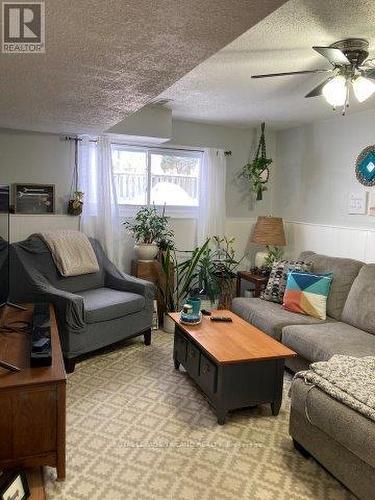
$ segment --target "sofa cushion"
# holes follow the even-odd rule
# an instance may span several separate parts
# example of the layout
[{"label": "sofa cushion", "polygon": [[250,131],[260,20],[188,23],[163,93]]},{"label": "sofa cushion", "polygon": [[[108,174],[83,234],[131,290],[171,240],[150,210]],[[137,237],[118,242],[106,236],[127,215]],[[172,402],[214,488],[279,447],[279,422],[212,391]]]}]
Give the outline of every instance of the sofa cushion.
[{"label": "sofa cushion", "polygon": [[290,260],[281,260],[273,264],[267,285],[264,291],[261,295],[261,299],[282,304],[287,282],[289,271],[309,271],[311,268],[311,264],[307,264],[302,261]]},{"label": "sofa cushion", "polygon": [[315,426],[362,460],[375,468],[375,425],[371,420],[353,409],[334,399],[321,390],[306,383],[301,379],[297,379],[293,381],[291,391],[291,398],[293,409],[303,415],[307,414],[311,424]]},{"label": "sofa cushion", "polygon": [[333,279],[330,292],[327,303],[327,314],[340,322],[344,306],[353,283],[364,263],[359,261],[345,258],[339,258],[316,254],[309,252],[305,252],[300,255],[299,259],[312,263],[312,271],[316,273],[322,273],[333,272]]},{"label": "sofa cushion", "polygon": [[332,355],[337,354],[349,355],[361,357],[371,355],[375,355],[375,336],[342,322],[330,322],[318,325],[294,325],[285,327],[282,331],[282,343],[294,350],[300,355],[311,362],[322,361],[328,360]]},{"label": "sofa cushion", "polygon": [[282,328],[287,325],[296,324],[311,324],[322,323],[322,321],[312,317],[294,313],[284,310],[280,304],[270,302],[257,298],[241,298],[233,298],[232,307],[233,311],[248,322],[278,340],[280,340]]},{"label": "sofa cushion", "polygon": [[373,334],[375,334],[375,264],[370,264],[362,267],[361,271],[355,280],[351,289],[342,314],[342,321]]},{"label": "sofa cushion", "polygon": [[89,290],[80,293],[84,300],[85,320],[88,323],[94,323],[111,320],[141,311],[145,306],[145,300],[143,296],[128,292],[120,291],[104,287],[95,289]]},{"label": "sofa cushion", "polygon": [[320,319],[325,320],[327,315],[326,310],[327,299],[332,281],[332,273],[320,274],[308,273],[297,271],[291,271],[288,276],[288,280],[283,302],[284,309],[294,312],[311,316]]}]

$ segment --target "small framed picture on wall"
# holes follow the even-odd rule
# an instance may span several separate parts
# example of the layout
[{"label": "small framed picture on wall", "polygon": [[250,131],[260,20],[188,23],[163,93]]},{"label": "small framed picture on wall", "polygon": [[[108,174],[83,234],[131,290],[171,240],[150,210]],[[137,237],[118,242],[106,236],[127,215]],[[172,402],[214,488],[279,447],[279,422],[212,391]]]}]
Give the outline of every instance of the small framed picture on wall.
[{"label": "small framed picture on wall", "polygon": [[359,191],[349,193],[348,206],[348,215],[365,215],[367,212],[367,192],[363,190],[364,191]]},{"label": "small framed picture on wall", "polygon": [[55,211],[55,185],[51,184],[23,184],[19,183],[13,185],[13,197],[14,213],[31,214],[53,214]]}]

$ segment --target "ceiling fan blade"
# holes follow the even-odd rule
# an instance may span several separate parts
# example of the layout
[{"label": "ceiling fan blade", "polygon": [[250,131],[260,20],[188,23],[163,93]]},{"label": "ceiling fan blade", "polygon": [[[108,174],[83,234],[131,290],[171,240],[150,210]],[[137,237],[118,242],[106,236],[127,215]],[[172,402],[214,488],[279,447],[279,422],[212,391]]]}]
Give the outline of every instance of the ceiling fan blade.
[{"label": "ceiling fan blade", "polygon": [[335,66],[349,65],[351,64],[349,60],[341,50],[336,48],[330,47],[322,47],[314,46],[313,49],[328,60],[329,62]]},{"label": "ceiling fan blade", "polygon": [[273,77],[285,76],[303,74],[308,74],[321,73],[330,72],[333,70],[329,69],[317,69],[315,70],[307,70],[303,71],[287,72],[270,74],[254,75],[251,76],[251,78],[255,79]]},{"label": "ceiling fan blade", "polygon": [[322,94],[322,90],[326,83],[327,83],[334,77],[329,77],[322,82],[307,94],[304,96],[307,98],[321,96]]}]

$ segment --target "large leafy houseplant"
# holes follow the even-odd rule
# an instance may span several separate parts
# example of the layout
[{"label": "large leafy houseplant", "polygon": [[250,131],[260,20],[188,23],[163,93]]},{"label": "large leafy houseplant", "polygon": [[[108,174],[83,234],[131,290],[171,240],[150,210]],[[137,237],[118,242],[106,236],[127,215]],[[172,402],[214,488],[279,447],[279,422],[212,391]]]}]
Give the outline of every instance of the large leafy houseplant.
[{"label": "large leafy houseplant", "polygon": [[139,259],[153,259],[156,255],[160,247],[163,250],[168,247],[173,247],[173,231],[169,226],[169,219],[165,214],[165,206],[160,214],[155,206],[151,207],[142,207],[135,216],[134,219],[124,222],[124,225],[133,236],[136,242],[135,248]]},{"label": "large leafy houseplant", "polygon": [[176,250],[168,249],[162,256],[163,279],[158,288],[168,312],[179,310],[183,302],[189,295],[204,296],[213,303],[219,298],[222,305],[227,305],[232,295],[236,271],[241,261],[236,260],[233,247],[234,239],[216,236],[211,239],[207,239],[205,243],[191,252],[189,258],[179,262]]},{"label": "large leafy houseplant", "polygon": [[133,220],[125,221],[124,225],[134,237],[137,243],[150,244],[156,243],[163,238],[168,238],[173,236],[173,232],[169,227],[169,219],[165,214],[165,206],[160,214],[156,207],[142,207],[135,216]]},{"label": "large leafy houseplant", "polygon": [[267,158],[265,136],[265,123],[261,123],[261,135],[255,157],[252,161],[245,164],[240,174],[240,177],[244,178],[248,181],[250,190],[256,194],[256,198],[258,201],[263,199],[263,191],[267,190],[266,184],[269,178],[269,167],[272,162],[272,158]]},{"label": "large leafy houseplant", "polygon": [[237,275],[237,270],[244,257],[244,255],[239,261],[235,257],[234,245],[235,239],[226,237],[214,236],[213,241],[215,245],[214,257],[215,273],[220,293],[220,297],[219,308],[227,309],[230,307],[233,294],[234,285],[234,281]]},{"label": "large leafy houseplant", "polygon": [[208,246],[210,240],[208,239],[203,245],[190,252],[190,257],[179,262],[178,253],[174,248],[168,248],[161,254],[161,264],[163,275],[159,285],[159,292],[162,298],[166,311],[170,312],[177,311],[182,305],[183,300],[189,295],[197,276],[197,267],[201,258]]}]

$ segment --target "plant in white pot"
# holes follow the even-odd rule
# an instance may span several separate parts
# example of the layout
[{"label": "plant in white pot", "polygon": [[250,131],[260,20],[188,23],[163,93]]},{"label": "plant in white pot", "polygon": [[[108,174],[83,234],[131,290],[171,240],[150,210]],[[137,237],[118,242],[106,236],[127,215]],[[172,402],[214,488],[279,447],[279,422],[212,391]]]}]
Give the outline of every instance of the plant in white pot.
[{"label": "plant in white pot", "polygon": [[158,253],[160,240],[173,237],[173,232],[169,227],[169,218],[165,214],[165,207],[160,214],[156,207],[142,207],[137,213],[134,219],[124,222],[124,225],[133,236],[136,242],[134,249],[138,260],[145,260],[147,261],[155,259]]}]

